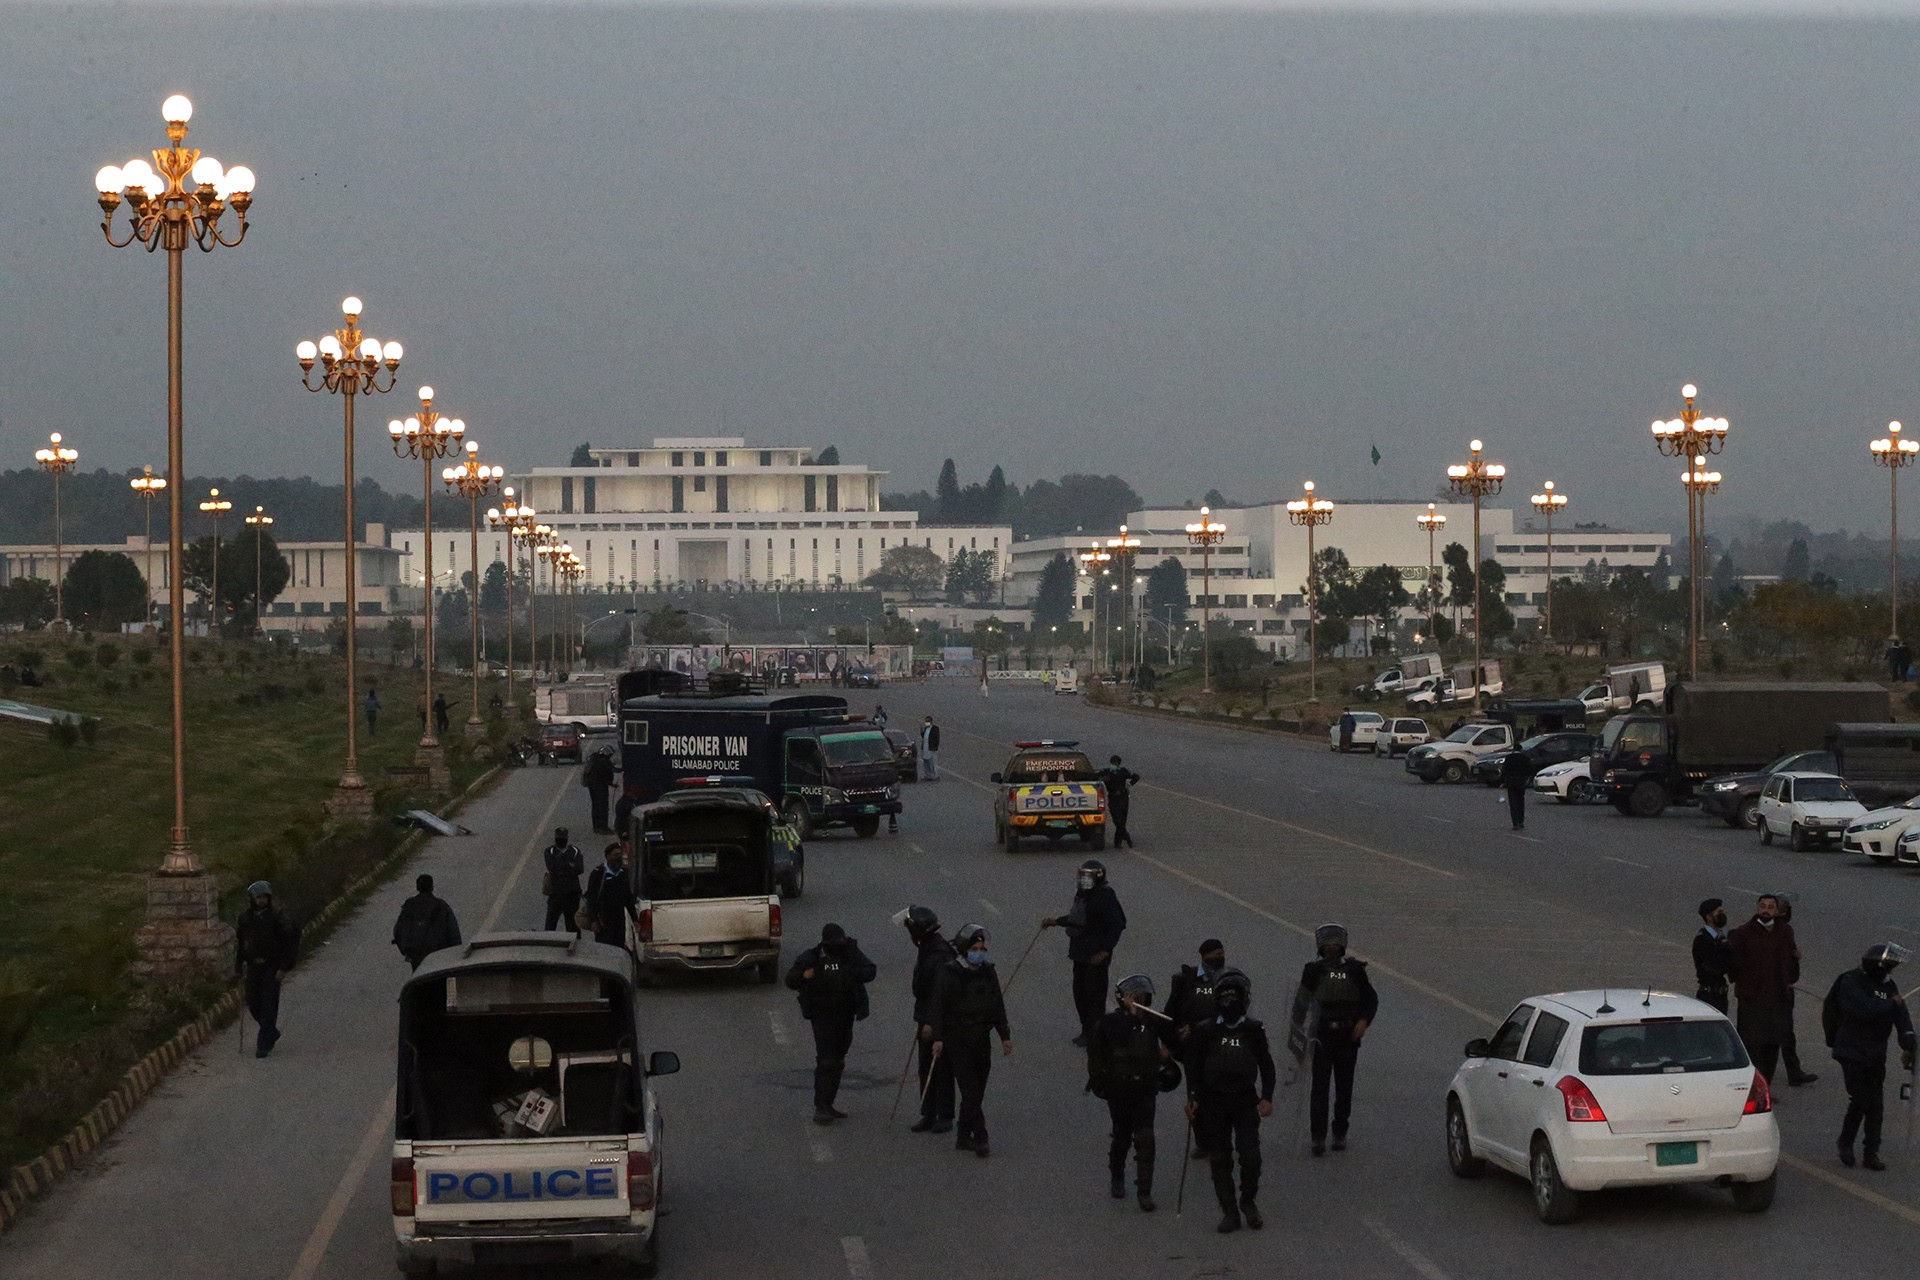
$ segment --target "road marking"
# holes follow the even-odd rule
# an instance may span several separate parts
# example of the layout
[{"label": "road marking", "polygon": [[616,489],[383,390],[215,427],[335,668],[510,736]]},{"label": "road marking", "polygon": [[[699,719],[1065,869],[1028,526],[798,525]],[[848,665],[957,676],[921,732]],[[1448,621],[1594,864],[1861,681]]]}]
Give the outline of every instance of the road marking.
[{"label": "road marking", "polygon": [[1875,1192],[1827,1169],[1795,1156],[1783,1152],[1778,1160],[1804,1175],[1812,1177],[1836,1189],[1884,1210],[1913,1225],[1920,1225],[1920,1211]]},{"label": "road marking", "polygon": [[480,929],[481,932],[491,931],[497,922],[536,849],[540,839],[551,826],[552,819],[562,798],[569,792],[563,784],[557,789],[553,799],[534,828],[533,834],[529,836],[523,853],[502,887]]},{"label": "road marking", "polygon": [[1455,820],[1435,815],[1423,815],[1429,821],[1440,824],[1453,825]]},{"label": "road marking", "polygon": [[808,1140],[813,1162],[818,1163],[826,1163],[831,1161],[833,1157],[832,1150],[825,1137],[816,1129],[808,1133]]},{"label": "road marking", "polygon": [[925,850],[920,846],[917,843],[909,842],[909,845],[913,852],[917,854],[924,854]]},{"label": "road marking", "polygon": [[1883,927],[1899,932],[1912,934],[1918,931],[1898,925],[1888,924]]},{"label": "road marking", "polygon": [[862,1238],[857,1236],[841,1237],[841,1243],[851,1280],[871,1280],[874,1274],[869,1254]]},{"label": "road marking", "polygon": [[1364,1225],[1405,1262],[1424,1280],[1450,1280],[1447,1273],[1436,1264],[1414,1249],[1397,1235],[1380,1223],[1371,1219],[1363,1219]]},{"label": "road marking", "polygon": [[1603,855],[1604,860],[1641,869],[1649,869],[1648,864],[1644,864],[1625,859],[1607,855]]},{"label": "road marking", "polygon": [[1541,838],[1525,835],[1518,832],[1513,833],[1514,838],[1528,842],[1538,844],[1543,844],[1546,842]]},{"label": "road marking", "polygon": [[1004,913],[995,905],[982,897],[977,900],[987,911],[996,916],[1002,916]]},{"label": "road marking", "polygon": [[951,870],[946,866],[942,866],[938,868],[941,875],[947,878],[952,878],[953,874]]},{"label": "road marking", "polygon": [[768,1009],[767,1013],[772,1037],[776,1045],[780,1047],[788,1047],[791,1043],[789,1033],[777,1010]]},{"label": "road marking", "polygon": [[1743,886],[1728,885],[1726,887],[1734,891],[1742,893],[1758,895],[1761,891]]}]

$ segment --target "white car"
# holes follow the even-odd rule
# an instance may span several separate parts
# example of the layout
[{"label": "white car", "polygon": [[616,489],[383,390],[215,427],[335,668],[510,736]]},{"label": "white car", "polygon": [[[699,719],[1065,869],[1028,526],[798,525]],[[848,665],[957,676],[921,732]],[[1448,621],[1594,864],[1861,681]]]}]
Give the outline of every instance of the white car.
[{"label": "white car", "polygon": [[1583,758],[1547,766],[1534,773],[1531,788],[1535,793],[1550,797],[1563,804],[1590,804],[1603,798],[1592,782],[1590,774],[1590,759]]},{"label": "white car", "polygon": [[1395,717],[1385,722],[1375,735],[1373,749],[1375,755],[1390,758],[1431,740],[1431,730],[1423,719],[1411,717]]},{"label": "white car", "polygon": [[1446,1140],[1450,1167],[1461,1178],[1478,1178],[1490,1163],[1528,1178],[1540,1220],[1558,1225],[1577,1217],[1581,1194],[1616,1187],[1709,1183],[1729,1186],[1737,1209],[1764,1211],[1773,1201],[1780,1140],[1767,1087],[1726,1016],[1698,1000],[1668,993],[1615,990],[1533,996],[1517,1005],[1491,1040],[1470,1041],[1446,1099]]},{"label": "white car", "polygon": [[1897,846],[1909,831],[1920,829],[1920,795],[1899,805],[1872,810],[1855,819],[1845,830],[1841,845],[1843,851],[1862,854],[1875,862],[1891,865],[1897,860]]},{"label": "white car", "polygon": [[1052,684],[1053,694],[1079,694],[1079,687],[1077,669],[1062,669],[1054,673]]},{"label": "white car", "polygon": [[[1341,713],[1351,720],[1353,725],[1350,741],[1350,748],[1372,748],[1378,734],[1385,725],[1385,719],[1380,713],[1365,711],[1350,711]],[[1346,749],[1342,747],[1339,717],[1329,728],[1330,749],[1337,752]]]},{"label": "white car", "polygon": [[1848,783],[1836,774],[1787,772],[1769,778],[1758,800],[1758,828],[1762,843],[1770,845],[1776,836],[1786,836],[1790,848],[1798,852],[1817,842],[1821,847],[1841,841],[1848,826],[1867,812],[1865,806],[1858,801]]}]

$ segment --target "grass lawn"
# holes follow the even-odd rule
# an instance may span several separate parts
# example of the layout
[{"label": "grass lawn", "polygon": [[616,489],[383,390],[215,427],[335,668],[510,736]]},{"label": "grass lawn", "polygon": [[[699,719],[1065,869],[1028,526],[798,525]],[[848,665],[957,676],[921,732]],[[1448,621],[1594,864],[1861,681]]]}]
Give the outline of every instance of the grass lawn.
[{"label": "grass lawn", "polygon": [[[161,1041],[207,991],[155,991],[132,981],[133,936],[143,917],[145,879],[167,852],[172,820],[169,681],[165,648],[139,638],[113,638],[114,661],[102,667],[98,639],[78,638],[71,647],[36,636],[0,636],[0,656],[19,664],[23,650],[38,650],[45,688],[0,689],[3,696],[100,718],[93,742],[60,742],[44,727],[0,720],[0,750],[9,762],[0,800],[0,1082],[0,1164],[32,1156],[56,1139],[145,1051]],[[191,846],[223,889],[223,917],[236,918],[247,882],[267,877],[296,921],[311,917],[342,884],[379,861],[401,838],[390,816],[406,806],[405,783],[387,781],[388,766],[411,764],[418,733],[419,672],[362,661],[361,688],[376,681],[384,707],[378,735],[369,739],[361,719],[360,765],[380,805],[372,828],[325,835],[321,804],[334,788],[344,762],[345,668],[341,658],[240,642],[190,642],[186,689],[188,821]],[[463,679],[441,681],[454,710],[449,759],[459,788],[484,769],[460,738],[468,687]],[[81,666],[68,660],[76,649],[91,659]],[[152,653],[146,664],[133,661],[136,649]]]}]

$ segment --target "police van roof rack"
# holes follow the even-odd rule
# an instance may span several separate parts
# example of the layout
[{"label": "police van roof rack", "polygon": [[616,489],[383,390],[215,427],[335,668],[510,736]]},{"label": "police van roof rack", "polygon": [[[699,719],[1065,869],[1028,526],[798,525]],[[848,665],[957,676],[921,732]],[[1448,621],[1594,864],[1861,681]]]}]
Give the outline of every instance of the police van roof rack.
[{"label": "police van roof rack", "polygon": [[497,935],[480,935],[467,941],[462,950],[462,958],[469,958],[477,951],[509,947],[544,947],[562,950],[570,957],[575,954],[580,940],[578,936],[566,931],[536,932],[531,930]]}]

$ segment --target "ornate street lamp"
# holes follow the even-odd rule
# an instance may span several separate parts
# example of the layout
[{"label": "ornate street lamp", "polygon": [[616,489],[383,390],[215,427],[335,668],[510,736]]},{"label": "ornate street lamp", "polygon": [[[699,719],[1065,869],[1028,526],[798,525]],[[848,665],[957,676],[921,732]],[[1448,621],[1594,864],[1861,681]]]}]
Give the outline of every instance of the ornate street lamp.
[{"label": "ornate street lamp", "polygon": [[1901,436],[1902,424],[1898,421],[1889,422],[1888,436],[1873,440],[1869,447],[1875,462],[1888,470],[1890,481],[1890,508],[1891,526],[1889,559],[1890,643],[1897,643],[1900,631],[1898,617],[1898,533],[1897,478],[1900,469],[1914,462],[1916,455],[1920,455],[1920,441]]},{"label": "ornate street lamp", "polygon": [[1543,632],[1550,646],[1552,642],[1551,615],[1553,580],[1553,519],[1555,514],[1566,506],[1569,500],[1566,494],[1555,491],[1554,481],[1544,481],[1543,492],[1531,495],[1532,505],[1545,516],[1547,529],[1546,598]]},{"label": "ornate street lamp", "polygon": [[502,488],[503,507],[489,509],[485,516],[490,529],[506,534],[506,640],[507,702],[510,714],[514,705],[514,655],[512,582],[517,568],[517,542],[521,535],[523,509],[527,521],[533,520],[532,508],[521,508],[516,501],[515,489],[510,485]]},{"label": "ornate street lamp", "polygon": [[465,421],[441,414],[433,408],[434,390],[429,385],[419,388],[420,410],[403,421],[392,420],[387,427],[395,455],[423,461],[423,522],[424,662],[424,697],[428,711],[418,755],[429,770],[431,784],[438,790],[450,785],[441,745],[438,741],[433,710],[434,634],[433,562],[431,505],[434,463],[460,447],[465,431]]},{"label": "ornate street lamp", "polygon": [[1212,595],[1210,585],[1210,550],[1223,540],[1227,530],[1225,524],[1211,519],[1210,507],[1202,506],[1199,521],[1186,524],[1185,531],[1191,545],[1201,551],[1203,559],[1203,611],[1202,634],[1203,664],[1203,694],[1210,694],[1210,612]]},{"label": "ornate street lamp", "polygon": [[[1682,472],[1681,479],[1689,493],[1691,504],[1697,512],[1696,521],[1701,542],[1704,543],[1705,509],[1706,497],[1717,490],[1723,479],[1722,472],[1707,469],[1706,455],[1701,454],[1694,457],[1688,470]],[[1697,627],[1705,627],[1704,605],[1701,593],[1696,590],[1694,594],[1694,619]],[[1704,551],[1694,556],[1695,572],[1704,564]],[[1697,666],[1697,651],[1694,656]]]},{"label": "ornate street lamp", "polygon": [[465,443],[466,456],[460,464],[443,468],[442,479],[449,492],[468,497],[470,506],[470,555],[472,582],[469,592],[471,639],[471,708],[465,731],[468,738],[484,735],[484,724],[479,713],[480,628],[479,609],[481,578],[478,562],[479,499],[500,485],[504,476],[504,467],[479,463],[477,442],[469,440]]},{"label": "ornate street lamp", "polygon": [[147,602],[144,618],[151,630],[153,624],[153,549],[151,532],[152,500],[167,489],[167,482],[165,478],[153,476],[151,466],[145,466],[142,476],[133,478],[130,482],[132,488],[142,501],[145,515],[146,541],[146,592]]},{"label": "ornate street lamp", "polygon": [[[1121,524],[1118,537],[1106,539],[1106,548],[1114,558],[1116,575],[1121,584],[1130,584],[1134,576],[1135,557],[1142,543],[1140,538],[1130,534],[1127,525]],[[1121,590],[1121,621],[1116,629],[1109,618],[1109,629],[1117,630],[1130,657],[1130,621],[1131,589]]]},{"label": "ornate street lamp", "polygon": [[1471,456],[1469,463],[1450,465],[1447,469],[1448,480],[1454,492],[1471,497],[1473,508],[1472,564],[1474,588],[1473,616],[1474,628],[1473,711],[1480,711],[1481,693],[1484,682],[1482,664],[1483,635],[1482,612],[1481,510],[1483,499],[1499,493],[1504,480],[1505,466],[1482,460],[1483,441],[1476,439],[1470,442]]},{"label": "ornate street lamp", "polygon": [[[184,598],[182,564],[184,519],[182,486],[184,474],[182,370],[183,259],[190,244],[206,252],[240,243],[245,237],[256,176],[244,165],[225,168],[216,160],[184,145],[193,106],[184,95],[172,95],[161,104],[169,145],[151,150],[152,163],[139,158],[97,171],[95,182],[107,242],[117,248],[139,243],[150,252],[165,249],[168,267],[167,365],[168,369],[169,590],[175,816],[169,851],[160,870],[166,876],[200,875],[202,871],[189,845],[185,798]],[[124,238],[115,238],[116,211],[125,203],[130,224]],[[233,215],[233,233],[222,230],[221,220],[229,210]],[[205,940],[196,938],[192,948],[197,951]]]},{"label": "ornate street lamp", "polygon": [[245,523],[251,527],[254,535],[256,567],[255,618],[255,631],[264,636],[262,589],[262,552],[265,527],[274,524],[274,518],[264,512],[264,506],[256,505],[255,512],[244,517]]},{"label": "ornate street lamp", "polygon": [[55,547],[54,582],[56,601],[56,613],[52,625],[53,629],[64,632],[66,628],[63,603],[64,577],[62,566],[63,552],[63,528],[60,494],[60,481],[62,476],[74,469],[79,455],[76,450],[64,444],[60,432],[51,433],[50,446],[38,449],[35,454],[36,463],[51,475],[53,483],[54,506]]},{"label": "ornate street lamp", "polygon": [[211,603],[209,613],[210,634],[218,639],[221,633],[220,620],[221,608],[218,587],[218,573],[221,547],[220,522],[223,516],[232,509],[232,502],[221,497],[219,488],[211,488],[209,499],[201,501],[198,505],[200,512],[210,515],[214,523],[214,546],[212,560]]},{"label": "ornate street lamp", "polygon": [[1315,562],[1315,529],[1330,523],[1334,513],[1334,503],[1316,496],[1314,481],[1305,481],[1303,498],[1287,502],[1287,511],[1292,524],[1307,528],[1309,557],[1308,565],[1309,639],[1310,665],[1310,702],[1317,702],[1317,566]]},{"label": "ornate street lamp", "polygon": [[[1685,406],[1677,419],[1653,422],[1651,428],[1657,447],[1662,455],[1689,460],[1719,453],[1724,447],[1729,424],[1726,418],[1707,417],[1696,407],[1697,389],[1692,383],[1681,388]],[[1683,472],[1688,499],[1689,583],[1689,633],[1690,677],[1698,679],[1699,642],[1702,624],[1700,573],[1704,513],[1703,500],[1706,490],[1688,480],[1689,472]]]},{"label": "ornate street lamp", "polygon": [[1107,565],[1114,558],[1095,541],[1090,551],[1079,553],[1078,558],[1083,566],[1082,573],[1088,578],[1092,602],[1090,628],[1090,639],[1095,642],[1090,648],[1090,661],[1092,674],[1097,676],[1102,666],[1106,635],[1100,626],[1102,581]]},{"label": "ornate street lamp", "polygon": [[1429,541],[1429,571],[1427,581],[1427,601],[1429,609],[1428,634],[1434,636],[1437,632],[1437,609],[1440,597],[1439,580],[1434,551],[1436,535],[1444,531],[1448,516],[1437,511],[1437,504],[1429,501],[1426,512],[1416,515],[1416,523],[1427,533]]},{"label": "ornate street lamp", "polygon": [[[355,503],[355,410],[358,397],[392,390],[404,350],[397,340],[383,343],[363,333],[358,324],[364,308],[361,299],[351,295],[342,301],[343,324],[318,342],[302,341],[296,345],[296,357],[302,370],[302,383],[312,392],[328,391],[341,397],[344,417],[344,565],[347,752],[344,771],[328,807],[335,818],[363,822],[372,816],[372,795],[359,771],[357,761],[357,730],[359,709],[357,683],[358,578]],[[317,360],[322,371],[318,383],[311,376]]]}]

